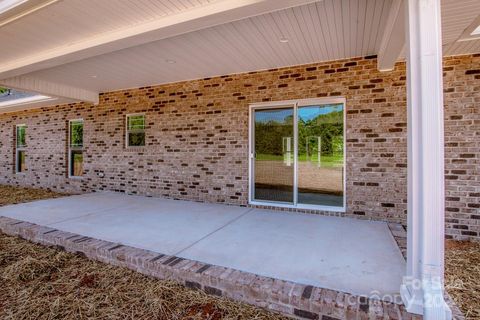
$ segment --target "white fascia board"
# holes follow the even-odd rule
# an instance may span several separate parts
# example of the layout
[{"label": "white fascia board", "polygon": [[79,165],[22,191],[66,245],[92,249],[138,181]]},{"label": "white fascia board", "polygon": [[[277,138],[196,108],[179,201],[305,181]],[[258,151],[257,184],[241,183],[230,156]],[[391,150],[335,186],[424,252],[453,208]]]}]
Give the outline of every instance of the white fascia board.
[{"label": "white fascia board", "polygon": [[33,13],[46,7],[59,1],[60,0],[22,0],[17,2],[11,1],[9,7],[6,0],[2,11],[2,7],[0,4],[0,27],[1,27],[13,22]]},{"label": "white fascia board", "polygon": [[139,45],[210,27],[267,13],[314,2],[313,0],[222,0],[190,10],[141,24],[128,26],[112,31],[103,33],[83,39],[74,43],[70,43],[39,52],[3,63],[0,67],[0,78],[8,78],[80,60]]},{"label": "white fascia board", "polygon": [[381,71],[390,71],[394,69],[395,62],[396,62],[405,46],[405,4],[404,0],[393,0],[386,25],[383,34],[378,54],[378,69]]},{"label": "white fascia board", "polygon": [[76,101],[70,99],[50,97],[50,98],[44,100],[27,102],[23,103],[20,103],[16,100],[11,101],[12,103],[8,105],[0,107],[0,114],[10,113],[35,109],[51,106],[68,104],[71,103],[75,103]]},{"label": "white fascia board", "polygon": [[53,98],[48,96],[42,95],[35,95],[33,96],[16,99],[0,102],[0,109],[3,108],[17,106],[29,104],[39,102],[55,100],[58,98]]},{"label": "white fascia board", "polygon": [[99,100],[99,93],[81,88],[78,88],[51,82],[31,77],[21,76],[0,80],[0,85],[7,87],[30,92],[35,92],[44,95],[55,97],[60,97],[78,101],[83,101],[98,104]]}]

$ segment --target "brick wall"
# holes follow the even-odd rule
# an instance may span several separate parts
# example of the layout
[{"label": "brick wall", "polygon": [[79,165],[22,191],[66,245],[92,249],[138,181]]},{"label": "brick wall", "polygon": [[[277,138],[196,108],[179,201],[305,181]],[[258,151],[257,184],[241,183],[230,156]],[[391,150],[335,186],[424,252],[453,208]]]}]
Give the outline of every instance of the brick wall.
[{"label": "brick wall", "polygon": [[[247,201],[248,182],[248,104],[254,102],[323,97],[343,96],[347,99],[346,148],[347,216],[406,223],[406,84],[404,63],[398,63],[394,71],[385,73],[377,71],[375,57],[366,57],[226,76],[101,94],[99,106],[80,103],[0,115],[0,183],[49,188],[54,190],[80,192],[95,190],[108,190],[184,199],[245,205]],[[480,162],[480,55],[446,58],[445,63],[447,234],[460,238],[480,238],[480,175],[478,170]],[[85,119],[84,137],[85,173],[84,179],[67,179],[66,152],[67,139],[66,132],[68,119]],[[147,146],[139,149],[125,149],[125,115],[131,113],[145,113],[147,125]],[[27,123],[27,172],[23,175],[13,175],[13,125]]]}]

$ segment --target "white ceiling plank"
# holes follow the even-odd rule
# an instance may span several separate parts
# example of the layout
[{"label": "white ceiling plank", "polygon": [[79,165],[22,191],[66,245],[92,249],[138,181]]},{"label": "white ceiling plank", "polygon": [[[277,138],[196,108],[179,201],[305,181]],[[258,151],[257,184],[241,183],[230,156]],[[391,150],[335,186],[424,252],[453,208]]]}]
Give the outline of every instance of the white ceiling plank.
[{"label": "white ceiling plank", "polygon": [[367,0],[358,0],[358,9],[357,30],[357,35],[355,39],[356,41],[356,48],[355,52],[359,53],[360,56],[362,54],[363,42],[363,35],[365,31],[366,18],[367,6]]},{"label": "white ceiling plank", "polygon": [[334,18],[333,22],[335,33],[336,31],[336,41],[338,45],[339,53],[341,56],[345,56],[345,45],[344,38],[345,40],[344,32],[343,17],[344,15],[342,1],[335,1],[331,4],[333,4]]},{"label": "white ceiling plank", "polygon": [[36,78],[20,76],[2,80],[1,79],[0,84],[6,87],[30,92],[34,92],[50,96],[66,98],[81,101],[92,102],[90,103],[98,104],[99,100],[99,93],[88,90],[69,86],[62,84],[54,83],[39,79]]},{"label": "white ceiling plank", "polygon": [[224,0],[173,15],[158,19],[149,22],[94,36],[75,43],[66,44],[11,61],[8,61],[0,66],[0,78],[10,77],[87,58],[130,47],[139,45],[220,24],[293,6],[312,2],[312,0]]},{"label": "white ceiling plank", "polygon": [[[381,21],[385,4],[388,4],[389,0],[376,0],[376,3],[374,9],[374,13],[372,21],[372,28],[369,36],[368,45],[367,55],[375,54],[376,52],[375,48],[376,50],[377,37],[379,32],[380,26],[380,21]],[[398,0],[396,1],[400,1],[402,0]]]},{"label": "white ceiling plank", "polygon": [[348,0],[342,0],[341,6],[343,11],[342,16],[343,34],[345,53],[346,56],[350,56],[351,52],[350,41],[350,25],[352,20],[350,6],[350,1]]},{"label": "white ceiling plank", "polygon": [[362,35],[362,49],[361,53],[363,57],[364,56],[368,55],[369,49],[369,41],[372,30],[374,12],[375,10],[376,0],[367,0],[366,12],[365,25],[364,31]]},{"label": "white ceiling plank", "polygon": [[333,38],[331,33],[330,31],[329,24],[326,11],[327,1],[323,1],[319,3],[318,2],[316,8],[319,19],[323,33],[325,41],[325,46],[328,52],[327,60],[332,60],[336,53],[335,51]]},{"label": "white ceiling plank", "polygon": [[[385,32],[391,22],[390,9],[397,0],[324,0],[254,16],[135,46],[29,73],[28,76],[54,83],[60,83],[73,87],[83,88],[95,92],[103,92],[231,74],[254,71],[375,54],[382,60],[384,56],[380,51]],[[208,0],[169,0],[69,0],[60,2],[10,25],[0,29],[0,41],[2,45],[0,52],[0,66],[14,56],[21,57],[30,52],[42,52],[48,46],[58,46],[56,36],[61,35],[66,43],[76,43],[76,39],[88,38],[96,33],[117,30],[123,25],[150,21],[154,15],[157,19],[186,10],[186,6],[208,6]],[[480,53],[480,41],[456,42],[460,34],[471,24],[480,10],[480,2],[476,0],[442,0],[444,55]],[[111,10],[113,18],[106,21],[78,21],[82,16],[91,15],[93,20],[105,14],[105,10]],[[71,19],[64,6],[76,11],[79,17]],[[49,29],[52,23],[58,24],[58,31]],[[280,43],[282,37],[288,38],[288,43]],[[165,60],[176,60],[175,64],[169,64]],[[131,6],[135,6],[134,10],[126,11]],[[78,33],[78,38],[73,37],[72,33]],[[401,51],[398,61],[405,54]],[[146,9],[153,12],[142,14]],[[117,2],[122,4],[115,8]]]},{"label": "white ceiling plank", "polygon": [[325,9],[326,17],[328,25],[328,29],[331,37],[332,43],[332,47],[334,51],[334,57],[336,56],[340,56],[342,55],[340,46],[339,45],[339,40],[340,40],[337,33],[338,30],[335,23],[338,17],[335,16],[335,12],[334,3],[338,0],[328,0],[323,2],[325,2]]},{"label": "white ceiling plank", "polygon": [[396,62],[405,46],[405,4],[404,0],[395,0],[392,4],[388,17],[387,24],[385,25],[378,53],[378,69],[381,71],[388,71],[393,69]]}]

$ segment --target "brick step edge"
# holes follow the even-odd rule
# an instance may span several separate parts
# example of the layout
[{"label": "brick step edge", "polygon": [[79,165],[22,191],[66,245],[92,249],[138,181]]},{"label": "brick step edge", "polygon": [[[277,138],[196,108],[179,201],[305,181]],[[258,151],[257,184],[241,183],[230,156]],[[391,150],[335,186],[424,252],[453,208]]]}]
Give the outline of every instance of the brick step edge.
[{"label": "brick step edge", "polygon": [[385,320],[410,319],[422,319],[422,317],[408,313],[402,305],[353,295],[337,291],[262,276],[225,267],[217,266],[178,257],[166,255],[155,252],[88,237],[6,217],[0,216],[0,231],[8,235],[20,237],[32,242],[83,255],[91,259],[126,268],[163,280],[173,280],[187,287],[204,291],[209,294],[223,297],[252,305],[289,316],[296,319],[326,320],[345,319],[381,319]]}]

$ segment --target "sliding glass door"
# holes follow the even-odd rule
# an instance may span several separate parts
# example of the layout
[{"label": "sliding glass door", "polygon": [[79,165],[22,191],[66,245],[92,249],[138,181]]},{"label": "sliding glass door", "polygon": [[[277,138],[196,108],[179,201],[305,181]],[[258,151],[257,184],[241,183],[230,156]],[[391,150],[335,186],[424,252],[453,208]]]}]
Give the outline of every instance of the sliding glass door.
[{"label": "sliding glass door", "polygon": [[295,101],[289,106],[254,106],[252,110],[251,137],[251,170],[252,188],[251,198],[252,202],[271,202],[294,207],[329,207],[341,210],[344,206],[344,103],[341,99],[332,101],[316,100],[303,100]]},{"label": "sliding glass door", "polygon": [[272,201],[286,203],[294,203],[294,155],[293,151],[294,145],[294,107],[279,107],[268,109],[254,111],[254,168],[254,199],[262,201]]},{"label": "sliding glass door", "polygon": [[303,204],[339,207],[343,207],[343,161],[344,157],[343,120],[343,104],[328,104],[326,105],[311,105],[298,107],[298,203]]}]

